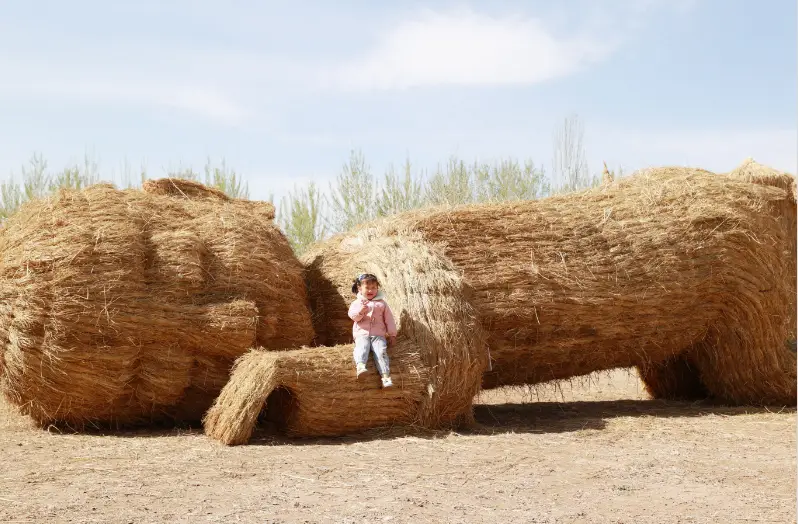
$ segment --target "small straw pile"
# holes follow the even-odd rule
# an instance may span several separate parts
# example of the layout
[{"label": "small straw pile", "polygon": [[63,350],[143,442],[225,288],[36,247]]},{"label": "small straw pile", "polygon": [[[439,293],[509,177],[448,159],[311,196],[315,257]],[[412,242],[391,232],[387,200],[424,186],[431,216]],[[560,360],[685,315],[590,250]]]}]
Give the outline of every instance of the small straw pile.
[{"label": "small straw pile", "polygon": [[144,183],[144,190],[118,190],[104,183],[79,191],[62,191],[54,197],[25,204],[8,222],[0,235],[0,389],[8,401],[41,424],[62,423],[73,426],[137,423],[165,419],[198,420],[227,381],[234,360],[252,347],[295,348],[310,343],[314,334],[304,292],[301,267],[279,229],[273,223],[274,207],[267,203],[244,202],[192,182],[168,179]]},{"label": "small straw pile", "polygon": [[[416,425],[432,428],[448,427],[473,421],[472,401],[478,391],[482,373],[487,363],[485,340],[468,300],[462,278],[433,246],[420,242],[416,235],[386,235],[377,229],[366,229],[344,238],[338,237],[319,245],[306,255],[306,279],[318,336],[317,343],[327,345],[286,352],[252,351],[238,361],[229,381],[204,419],[206,434],[227,444],[241,444],[248,441],[265,404],[267,416],[292,436],[335,436],[391,425]],[[379,278],[398,323],[399,334],[396,346],[389,349],[394,387],[382,389],[373,365],[373,356],[369,361],[370,372],[357,380],[352,355],[352,323],[347,316],[348,305],[354,298],[350,289],[353,276],[363,272],[373,273]]]}]

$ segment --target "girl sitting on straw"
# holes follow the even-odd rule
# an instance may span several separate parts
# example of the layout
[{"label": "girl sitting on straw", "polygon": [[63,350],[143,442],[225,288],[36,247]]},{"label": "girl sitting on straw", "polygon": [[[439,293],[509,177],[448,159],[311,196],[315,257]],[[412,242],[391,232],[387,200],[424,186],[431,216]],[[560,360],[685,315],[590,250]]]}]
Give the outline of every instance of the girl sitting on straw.
[{"label": "girl sitting on straw", "polygon": [[352,292],[358,296],[350,305],[348,313],[353,322],[353,336],[355,343],[353,355],[356,366],[357,378],[366,371],[366,364],[370,351],[374,352],[376,366],[382,378],[382,387],[389,387],[393,385],[391,380],[387,350],[388,345],[393,345],[397,334],[397,330],[394,318],[390,308],[384,299],[378,279],[373,274],[362,274],[353,281]]}]

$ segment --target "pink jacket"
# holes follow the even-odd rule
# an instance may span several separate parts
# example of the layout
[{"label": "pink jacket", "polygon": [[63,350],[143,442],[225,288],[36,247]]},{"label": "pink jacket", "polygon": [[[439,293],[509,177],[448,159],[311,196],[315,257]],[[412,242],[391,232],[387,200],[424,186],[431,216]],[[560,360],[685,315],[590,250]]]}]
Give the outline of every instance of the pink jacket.
[{"label": "pink jacket", "polygon": [[369,310],[364,314],[359,314],[365,300],[367,300],[358,293],[357,299],[352,302],[349,308],[348,315],[354,321],[353,328],[353,337],[356,338],[362,336],[380,336],[384,337],[397,335],[397,329],[391,309],[384,300],[382,292],[380,290],[373,300],[365,302],[369,306]]}]

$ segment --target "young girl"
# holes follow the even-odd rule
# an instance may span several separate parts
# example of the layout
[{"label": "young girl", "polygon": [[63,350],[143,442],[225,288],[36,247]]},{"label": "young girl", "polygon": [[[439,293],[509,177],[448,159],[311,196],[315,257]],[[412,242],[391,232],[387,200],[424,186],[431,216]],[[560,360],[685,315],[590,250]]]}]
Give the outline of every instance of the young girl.
[{"label": "young girl", "polygon": [[353,335],[355,346],[353,354],[358,378],[365,370],[370,350],[374,352],[376,365],[381,376],[383,387],[389,387],[393,385],[391,380],[387,347],[394,344],[397,334],[397,330],[394,317],[388,305],[385,301],[378,279],[373,274],[362,274],[353,281],[352,292],[358,296],[350,305],[348,313],[353,322]]}]

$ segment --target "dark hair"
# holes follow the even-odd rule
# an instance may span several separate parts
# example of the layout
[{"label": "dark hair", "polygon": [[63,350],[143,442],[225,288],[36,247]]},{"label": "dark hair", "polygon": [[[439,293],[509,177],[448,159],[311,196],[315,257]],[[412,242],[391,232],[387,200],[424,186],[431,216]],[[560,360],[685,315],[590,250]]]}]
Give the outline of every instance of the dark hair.
[{"label": "dark hair", "polygon": [[379,281],[375,275],[367,273],[363,273],[353,280],[352,290],[353,294],[357,294],[359,285],[364,282],[371,281],[375,281],[379,286]]}]

